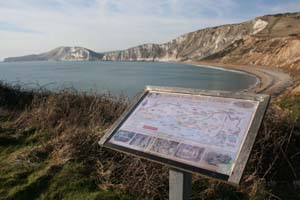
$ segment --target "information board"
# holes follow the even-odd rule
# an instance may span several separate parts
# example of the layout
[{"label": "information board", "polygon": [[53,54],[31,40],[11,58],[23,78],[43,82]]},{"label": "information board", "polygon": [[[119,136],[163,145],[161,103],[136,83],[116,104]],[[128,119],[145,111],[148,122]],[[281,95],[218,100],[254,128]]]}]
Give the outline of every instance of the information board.
[{"label": "information board", "polygon": [[[266,108],[269,97],[265,95],[257,95],[241,93],[230,93],[214,91],[207,91],[191,90],[180,88],[147,87],[143,94],[105,136],[100,143],[108,147],[137,155],[182,169],[229,181],[237,164],[244,144],[252,126],[252,132],[255,127],[255,132],[250,133],[255,136],[250,142],[252,147],[255,137]],[[238,177],[231,181],[233,183],[238,183],[242,174],[240,171]],[[251,148],[246,152],[248,158]],[[261,116],[256,117],[259,113]]]}]

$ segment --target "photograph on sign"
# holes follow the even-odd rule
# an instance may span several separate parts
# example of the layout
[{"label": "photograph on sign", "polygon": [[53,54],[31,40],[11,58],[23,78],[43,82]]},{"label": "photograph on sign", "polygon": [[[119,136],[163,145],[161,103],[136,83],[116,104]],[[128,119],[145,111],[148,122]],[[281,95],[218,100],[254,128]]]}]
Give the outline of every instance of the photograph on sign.
[{"label": "photograph on sign", "polygon": [[135,107],[111,134],[105,143],[116,146],[135,151],[170,160],[197,168],[224,175],[230,176],[235,165],[242,146],[253,120],[259,105],[259,101],[254,100],[196,94],[186,94],[182,93],[150,90],[143,96]]}]

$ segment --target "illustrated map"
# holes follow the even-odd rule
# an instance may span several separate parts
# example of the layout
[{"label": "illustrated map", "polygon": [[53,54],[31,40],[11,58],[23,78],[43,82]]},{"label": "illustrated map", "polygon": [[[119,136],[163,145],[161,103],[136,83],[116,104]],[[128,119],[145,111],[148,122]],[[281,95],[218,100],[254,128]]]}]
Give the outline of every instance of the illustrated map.
[{"label": "illustrated map", "polygon": [[109,140],[110,143],[116,144],[124,147],[141,151],[186,164],[227,175],[230,175],[231,172],[251,123],[258,106],[258,102],[249,100],[186,94],[159,92],[149,92],[127,119]]}]

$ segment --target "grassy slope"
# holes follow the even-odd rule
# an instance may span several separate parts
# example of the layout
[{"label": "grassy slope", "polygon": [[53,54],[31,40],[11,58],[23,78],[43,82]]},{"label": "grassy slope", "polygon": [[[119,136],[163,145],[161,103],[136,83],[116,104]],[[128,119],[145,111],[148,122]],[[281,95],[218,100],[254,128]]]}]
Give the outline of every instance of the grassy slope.
[{"label": "grassy slope", "polygon": [[[30,126],[31,122],[27,121],[31,111],[35,110],[36,117],[40,117],[34,107],[28,108],[29,112],[26,112],[27,108],[34,100],[40,106],[42,106],[44,98],[51,101],[51,96],[45,92],[40,96],[30,92],[20,92],[18,87],[13,89],[5,86],[1,86],[0,91],[1,95],[0,102],[0,199],[133,199],[129,196],[112,190],[100,190],[96,183],[96,170],[91,170],[90,163],[85,160],[75,156],[71,157],[68,149],[61,155],[55,155],[55,145],[60,145],[64,146],[63,142],[69,141],[54,141],[60,136],[55,135],[54,126],[48,126],[51,121],[47,120],[44,121],[47,128]],[[52,124],[56,121],[51,114],[63,114],[64,111],[61,112],[52,110],[47,117],[53,118]],[[65,93],[65,98],[71,98],[73,95]],[[60,99],[62,102],[46,102],[49,103],[63,103],[64,99]],[[105,101],[111,97],[103,97],[102,100]],[[13,105],[17,105],[17,109],[13,109]],[[54,109],[58,108],[52,104]]]},{"label": "grassy slope", "polygon": [[47,151],[41,147],[41,143],[44,143],[49,137],[49,133],[36,131],[35,129],[31,129],[19,131],[15,129],[7,128],[11,125],[6,121],[0,121],[0,142],[0,199],[81,199],[130,199],[128,195],[124,195],[114,191],[102,191],[98,189],[95,180],[96,175],[95,172],[88,171],[89,167],[82,161],[71,161],[62,165],[60,164],[53,163]]},{"label": "grassy slope", "polygon": [[[99,148],[97,142],[105,130],[123,111],[127,103],[123,98],[116,98],[109,95],[91,96],[74,92],[63,92],[56,94],[44,92],[23,92],[16,88],[0,85],[0,199],[147,199],[167,199],[168,169],[160,165],[107,150]],[[271,199],[277,197],[285,199],[299,199],[299,188],[296,181],[300,175],[300,153],[299,123],[300,97],[293,94],[293,98],[285,95],[277,104],[286,109],[294,109],[292,116],[288,111],[283,110],[274,105],[269,110],[263,126],[260,132],[243,179],[241,186],[237,188],[196,176],[194,178],[192,199]]]}]

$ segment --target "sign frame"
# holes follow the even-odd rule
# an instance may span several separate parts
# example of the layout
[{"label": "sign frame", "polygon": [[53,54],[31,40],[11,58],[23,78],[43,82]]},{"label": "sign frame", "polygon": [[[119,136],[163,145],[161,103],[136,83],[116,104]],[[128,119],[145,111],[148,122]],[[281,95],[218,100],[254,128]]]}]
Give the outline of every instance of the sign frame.
[{"label": "sign frame", "polygon": [[[270,96],[265,94],[255,94],[243,92],[235,92],[211,90],[206,90],[186,88],[172,87],[146,86],[143,92],[134,99],[130,105],[118,119],[108,130],[99,142],[101,146],[124,153],[132,155],[166,165],[170,167],[190,173],[195,173],[210,178],[216,179],[234,185],[239,185],[241,179],[257,135],[266,111],[270,100]],[[230,175],[227,175],[201,168],[182,163],[177,161],[161,157],[155,155],[114,144],[108,142],[110,139],[139,105],[147,95],[150,92],[162,92],[182,94],[198,95],[216,97],[230,98],[247,100],[258,101],[258,106],[253,118],[252,122],[246,135],[243,144],[241,144],[241,148],[232,171]]]}]

